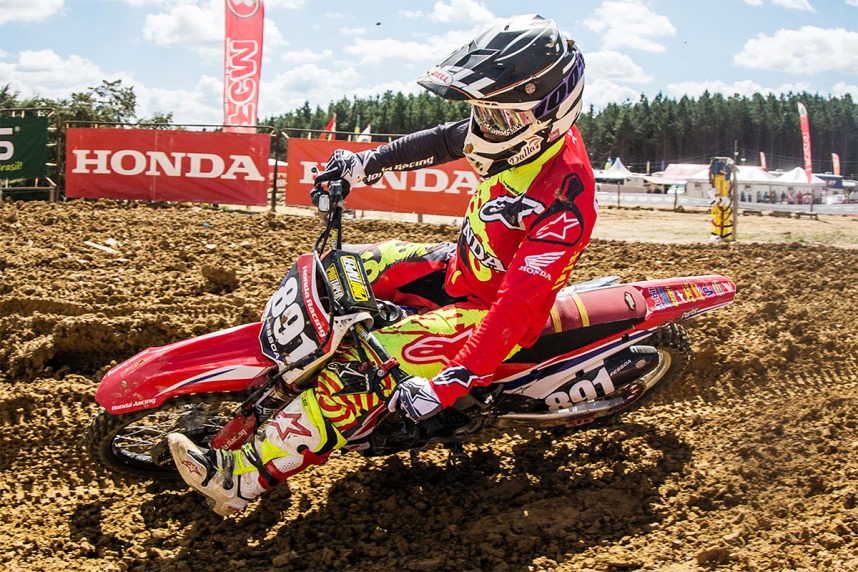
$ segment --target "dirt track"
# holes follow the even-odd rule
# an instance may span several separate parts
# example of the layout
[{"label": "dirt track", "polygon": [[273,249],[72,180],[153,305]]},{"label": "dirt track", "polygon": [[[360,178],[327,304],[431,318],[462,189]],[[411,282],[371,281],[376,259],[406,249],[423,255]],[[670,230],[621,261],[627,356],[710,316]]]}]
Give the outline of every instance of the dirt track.
[{"label": "dirt track", "polygon": [[[92,398],[104,368],[144,348],[256,319],[272,289],[298,253],[308,250],[318,228],[312,219],[183,207],[166,208],[77,201],[69,204],[2,203],[0,210],[0,562],[9,570],[436,570],[857,570],[858,564],[858,327],[856,321],[858,250],[799,243],[711,245],[702,240],[687,244],[632,243],[601,239],[593,241],[574,274],[576,281],[614,273],[626,280],[719,272],[738,282],[736,304],[688,323],[696,354],[678,390],[612,427],[559,436],[527,431],[498,434],[495,441],[468,447],[480,470],[466,479],[444,468],[445,450],[421,452],[421,467],[412,468],[406,455],[372,461],[345,454],[316,470],[303,473],[234,520],[221,520],[184,486],[125,480],[95,467],[84,452],[83,433],[97,407]],[[451,226],[350,220],[348,233],[363,242],[397,237],[414,240],[451,240],[458,230]],[[608,210],[604,216],[624,236],[635,222]],[[684,214],[687,224],[699,224],[703,217]],[[596,236],[611,237],[606,226]]]}]

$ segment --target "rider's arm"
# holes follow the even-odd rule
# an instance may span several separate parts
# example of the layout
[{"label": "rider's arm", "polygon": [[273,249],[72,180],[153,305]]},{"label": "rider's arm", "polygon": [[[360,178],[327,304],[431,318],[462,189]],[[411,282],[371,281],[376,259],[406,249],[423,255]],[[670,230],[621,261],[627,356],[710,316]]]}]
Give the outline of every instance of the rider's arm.
[{"label": "rider's arm", "polygon": [[412,170],[455,160],[464,157],[463,147],[469,119],[447,123],[435,127],[410,134],[375,148],[357,153],[362,158],[365,180],[369,185],[378,180],[383,172],[388,170],[397,171]]},{"label": "rider's arm", "polygon": [[491,382],[493,374],[500,363],[509,356],[516,345],[532,343],[531,333],[540,330],[545,323],[558,290],[564,286],[571,271],[589,241],[596,218],[596,208],[593,191],[585,189],[588,181],[569,176],[566,180],[567,187],[561,194],[538,218],[528,230],[501,283],[496,300],[463,347],[445,369],[431,381],[442,406],[448,406],[475,385],[485,385]]}]

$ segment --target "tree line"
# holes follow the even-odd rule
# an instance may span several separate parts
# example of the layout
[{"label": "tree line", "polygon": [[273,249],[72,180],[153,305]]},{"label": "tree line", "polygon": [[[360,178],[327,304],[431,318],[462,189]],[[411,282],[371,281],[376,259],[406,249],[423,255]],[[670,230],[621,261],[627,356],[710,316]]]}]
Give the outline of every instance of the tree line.
[{"label": "tree line", "polygon": [[[858,172],[858,106],[849,95],[827,98],[809,93],[773,95],[729,96],[705,92],[698,98],[683,97],[677,100],[659,94],[651,100],[642,95],[637,102],[613,103],[598,111],[591,107],[582,113],[577,123],[595,168],[602,168],[607,160],[618,157],[634,172],[658,171],[669,163],[708,163],[715,156],[735,157],[740,164],[759,165],[763,151],[769,170],[788,169],[804,165],[802,143],[797,103],[801,102],[808,108],[814,172],[832,172],[832,153],[839,154],[841,174],[854,178]],[[364,129],[370,124],[373,133],[402,134],[466,117],[470,110],[465,102],[450,102],[428,93],[406,95],[389,92],[369,99],[347,98],[313,109],[306,102],[302,108],[262,120],[263,124],[291,130],[322,130],[335,112],[337,117],[337,130],[348,134],[358,127]]]},{"label": "tree line", "polygon": [[[858,107],[850,95],[826,97],[805,92],[776,95],[730,96],[705,92],[699,97],[672,99],[659,94],[650,100],[643,94],[637,102],[613,103],[597,111],[593,106],[581,113],[578,124],[595,169],[603,167],[606,160],[618,157],[634,172],[658,171],[669,163],[708,163],[713,156],[735,157],[741,164],[758,165],[763,151],[769,170],[803,167],[803,153],[797,103],[801,102],[808,108],[814,172],[832,172],[832,153],[839,154],[841,174],[854,179],[858,170]],[[335,113],[339,140],[347,138],[357,130],[369,128],[377,141],[466,117],[469,112],[468,103],[447,101],[430,93],[406,94],[389,91],[370,98],[343,98],[322,108],[305,102],[300,108],[258,120],[259,124],[281,129],[291,137],[318,136]],[[183,128],[173,123],[173,113],[158,113],[150,117],[138,119],[136,113],[136,93],[117,80],[73,94],[69,99],[22,98],[7,85],[0,88],[0,109],[27,107],[52,107],[58,110],[61,122],[116,122],[168,128]]]}]

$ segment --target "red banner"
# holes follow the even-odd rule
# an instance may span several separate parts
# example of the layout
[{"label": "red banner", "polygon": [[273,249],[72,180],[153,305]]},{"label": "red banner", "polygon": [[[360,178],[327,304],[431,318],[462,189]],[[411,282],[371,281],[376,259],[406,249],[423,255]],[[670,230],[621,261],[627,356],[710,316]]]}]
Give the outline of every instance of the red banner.
[{"label": "red banner", "polygon": [[257,122],[262,53],[264,9],[262,0],[225,0],[224,86],[224,125],[255,126]]},{"label": "red banner", "polygon": [[200,202],[245,205],[266,205],[269,190],[268,169],[270,134],[256,134],[126,129],[68,128],[67,133],[66,170],[66,197],[106,198],[157,201]]},{"label": "red banner", "polygon": [[833,174],[836,175],[840,175],[840,159],[838,154],[836,153],[832,153]]},{"label": "red banner", "polygon": [[800,124],[802,136],[802,143],[806,176],[809,184],[812,182],[812,167],[811,148],[808,113],[805,107],[801,102],[797,102],[800,119]]},{"label": "red banner", "polygon": [[[472,195],[479,181],[479,177],[464,158],[453,162],[412,171],[387,172],[379,182],[369,187],[364,186],[353,189],[347,200],[349,209],[457,216],[463,216]],[[288,144],[288,155],[286,205],[311,205],[309,194],[313,184],[312,167],[323,170],[328,159],[335,149],[341,148],[357,152],[365,149],[377,147],[378,144],[341,141],[326,141],[292,138]]]},{"label": "red banner", "polygon": [[759,152],[760,156],[760,164],[761,168],[763,171],[767,171],[767,165],[765,152],[761,151]]}]

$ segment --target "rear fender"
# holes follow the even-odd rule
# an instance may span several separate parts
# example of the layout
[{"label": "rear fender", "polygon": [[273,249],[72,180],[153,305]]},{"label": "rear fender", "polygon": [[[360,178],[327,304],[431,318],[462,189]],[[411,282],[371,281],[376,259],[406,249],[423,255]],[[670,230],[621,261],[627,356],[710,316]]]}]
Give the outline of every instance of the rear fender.
[{"label": "rear fender", "polygon": [[259,338],[261,323],[251,323],[159,347],[148,348],[114,367],[104,376],[95,396],[96,401],[110,413],[125,413],[159,406],[170,397],[186,394],[240,391],[263,384],[266,380],[266,374],[275,364],[261,353]]},{"label": "rear fender", "polygon": [[[704,275],[637,282],[602,288],[586,288],[579,293],[567,290],[568,299],[562,300],[555,324],[550,317],[543,334],[572,330],[596,324],[613,323],[622,324],[622,328],[589,343],[572,348],[567,352],[529,363],[512,361],[503,363],[495,373],[495,380],[506,384],[506,391],[540,397],[571,372],[587,371],[601,364],[605,357],[638,343],[642,343],[660,327],[668,323],[679,322],[732,303],[736,293],[736,284],[722,275]],[[622,318],[626,315],[634,320],[624,322]]]},{"label": "rear fender", "polygon": [[654,327],[665,323],[682,321],[697,315],[723,307],[733,302],[736,292],[736,284],[722,275],[705,275],[701,276],[682,277],[659,280],[652,280],[629,284],[639,290],[647,305],[647,316],[643,327]]}]

